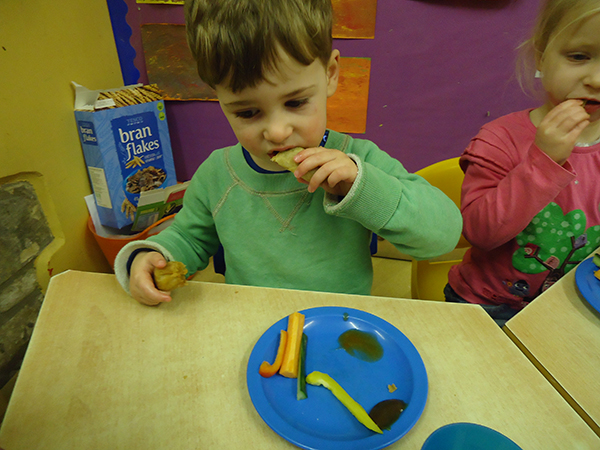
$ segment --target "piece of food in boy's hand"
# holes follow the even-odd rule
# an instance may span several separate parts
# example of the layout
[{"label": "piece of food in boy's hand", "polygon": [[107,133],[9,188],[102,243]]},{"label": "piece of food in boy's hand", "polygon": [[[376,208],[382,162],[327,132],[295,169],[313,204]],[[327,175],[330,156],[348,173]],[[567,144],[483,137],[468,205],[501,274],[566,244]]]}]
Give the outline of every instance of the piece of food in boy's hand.
[{"label": "piece of food in boy's hand", "polygon": [[187,284],[186,278],[187,270],[184,264],[178,261],[169,261],[165,267],[161,269],[157,268],[154,269],[153,276],[156,287],[160,290],[165,291],[169,291]]},{"label": "piece of food in boy's hand", "polygon": [[312,385],[322,386],[330,390],[337,399],[355,416],[357,420],[369,429],[373,431],[381,434],[383,433],[380,428],[367,413],[362,406],[353,399],[336,381],[327,374],[315,371],[309,374],[306,378],[306,382]]},{"label": "piece of food in boy's hand", "polygon": [[[271,159],[271,160],[290,172],[293,172],[297,169],[298,165],[294,160],[295,156],[304,149],[301,147],[297,147],[275,154]],[[308,182],[309,182],[316,171],[316,168],[304,174],[301,178]]]}]

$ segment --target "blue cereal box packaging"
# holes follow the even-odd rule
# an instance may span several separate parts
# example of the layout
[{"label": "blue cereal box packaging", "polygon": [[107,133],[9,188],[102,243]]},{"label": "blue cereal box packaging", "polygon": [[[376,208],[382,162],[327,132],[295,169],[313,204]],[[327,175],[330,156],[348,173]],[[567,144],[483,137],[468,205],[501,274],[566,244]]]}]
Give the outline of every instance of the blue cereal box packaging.
[{"label": "blue cereal box packaging", "polygon": [[177,183],[164,104],[158,88],[154,85],[144,86],[140,85],[126,86],[122,88],[93,91],[74,83],[76,92],[75,107],[75,115],[79,134],[100,220],[102,225],[120,229],[131,225],[135,217],[138,202],[141,193],[155,189],[172,186]]}]

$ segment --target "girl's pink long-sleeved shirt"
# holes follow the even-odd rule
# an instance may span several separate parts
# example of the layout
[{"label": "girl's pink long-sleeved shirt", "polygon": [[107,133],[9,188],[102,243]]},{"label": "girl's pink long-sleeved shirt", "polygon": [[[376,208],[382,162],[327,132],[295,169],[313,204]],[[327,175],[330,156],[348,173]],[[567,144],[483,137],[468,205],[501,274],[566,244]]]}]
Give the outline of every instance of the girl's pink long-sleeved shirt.
[{"label": "girl's pink long-sleeved shirt", "polygon": [[576,146],[564,166],[557,164],[534,144],[536,129],[529,117],[530,109],[501,117],[483,126],[464,152],[460,161],[465,177],[462,188],[463,234],[473,246],[466,254],[462,263],[452,268],[449,274],[449,284],[459,295],[469,302],[483,304],[507,304],[519,310],[582,260],[600,245],[600,142],[585,146]]}]

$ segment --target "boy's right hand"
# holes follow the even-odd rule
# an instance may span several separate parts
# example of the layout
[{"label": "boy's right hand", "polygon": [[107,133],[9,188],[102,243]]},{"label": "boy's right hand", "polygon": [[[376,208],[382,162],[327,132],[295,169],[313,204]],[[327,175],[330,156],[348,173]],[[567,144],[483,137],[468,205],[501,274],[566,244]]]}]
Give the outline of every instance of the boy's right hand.
[{"label": "boy's right hand", "polygon": [[161,303],[171,301],[171,297],[169,292],[160,291],[156,288],[152,274],[155,268],[164,268],[167,263],[164,257],[159,252],[152,251],[148,252],[141,252],[136,255],[131,265],[130,272],[130,293],[134,299],[143,304],[151,306],[155,306]]},{"label": "boy's right hand", "polygon": [[556,106],[548,112],[538,125],[534,144],[551,158],[560,165],[564,164],[571,153],[581,133],[589,123],[589,115],[583,107],[583,101],[575,99],[569,99]]}]

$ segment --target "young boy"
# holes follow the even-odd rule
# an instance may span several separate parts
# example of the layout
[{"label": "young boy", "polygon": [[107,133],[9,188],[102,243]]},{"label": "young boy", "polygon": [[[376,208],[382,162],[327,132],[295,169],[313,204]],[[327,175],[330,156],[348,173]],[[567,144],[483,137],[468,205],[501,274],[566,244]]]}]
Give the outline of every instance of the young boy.
[{"label": "young boy", "polygon": [[[210,258],[222,243],[226,264],[227,283],[369,295],[373,276],[369,245],[373,232],[387,239],[401,251],[417,258],[428,258],[449,252],[457,243],[462,227],[461,213],[449,198],[418,176],[407,172],[400,163],[369,141],[354,139],[326,128],[326,99],[336,92],[339,76],[340,53],[332,48],[332,8],[330,0],[192,0],[186,3],[186,19],[189,45],[196,60],[200,77],[216,90],[220,105],[239,142],[234,146],[214,151],[196,172],[186,192],[183,208],[169,228],[145,241],[135,241],[124,247],[115,260],[115,270],[120,283],[139,302],[153,306],[171,300],[170,294],[156,289],[151,276],[154,267],[163,268],[168,260],[182,261],[190,274],[206,267]],[[299,165],[295,173],[288,172],[271,160],[272,155],[295,147],[305,148],[294,159]],[[307,183],[301,177],[314,168],[316,172]]]}]

